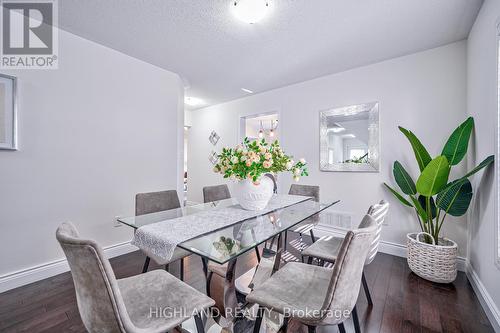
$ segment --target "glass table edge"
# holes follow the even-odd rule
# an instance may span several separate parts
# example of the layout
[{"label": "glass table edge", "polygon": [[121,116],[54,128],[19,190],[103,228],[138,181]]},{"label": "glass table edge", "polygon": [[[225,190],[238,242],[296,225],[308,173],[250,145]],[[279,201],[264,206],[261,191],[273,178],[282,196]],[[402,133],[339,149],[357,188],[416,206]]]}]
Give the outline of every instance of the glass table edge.
[{"label": "glass table edge", "polygon": [[[244,220],[237,221],[230,225],[212,231],[210,232],[215,232],[226,228],[233,225],[244,222],[248,220],[266,215],[278,211],[276,210],[287,208],[300,203],[313,199],[313,197],[304,196],[304,199],[288,205],[278,208],[272,210],[264,213],[261,213],[250,218],[242,219]],[[126,219],[134,217],[135,218],[142,215],[137,216],[123,217],[116,217],[116,221],[132,228],[137,229],[141,227],[134,224],[126,223]],[[226,199],[204,203],[199,204],[194,206],[200,206],[220,202],[227,200],[232,200],[232,198],[228,198],[230,199]],[[205,234],[198,236],[192,239],[204,236]],[[186,207],[173,208],[176,209],[182,209]],[[160,222],[162,221],[152,222],[151,224]],[[151,214],[161,213],[160,212],[156,212]],[[148,215],[149,214],[145,214],[141,216]]]},{"label": "glass table edge", "polygon": [[[254,245],[254,246],[248,248],[234,256],[226,260],[220,260],[208,255],[205,253],[196,249],[187,246],[183,246],[183,243],[178,244],[177,246],[187,251],[200,256],[205,259],[213,262],[220,265],[223,265],[235,259],[259,246],[267,241],[273,237],[281,233],[289,230],[293,227],[310,218],[315,215],[320,213],[336,204],[340,202],[340,200],[335,200],[324,207],[318,211],[291,225],[287,228]],[[187,240],[186,242],[205,236],[206,234]],[[294,204],[298,204],[312,199],[308,197],[309,198],[296,203]],[[212,231],[215,232],[224,229],[232,225]],[[266,215],[275,211],[279,209],[276,209],[260,216]],[[247,220],[243,220],[232,224],[233,225],[243,222]],[[293,206],[293,204],[285,207],[279,208],[282,209],[288,207]]]}]

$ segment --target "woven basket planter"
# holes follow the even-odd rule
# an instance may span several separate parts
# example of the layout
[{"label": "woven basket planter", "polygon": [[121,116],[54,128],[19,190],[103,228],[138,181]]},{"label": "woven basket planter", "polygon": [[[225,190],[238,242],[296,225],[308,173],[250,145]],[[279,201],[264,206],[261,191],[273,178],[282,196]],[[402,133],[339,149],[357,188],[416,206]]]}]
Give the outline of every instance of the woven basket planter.
[{"label": "woven basket planter", "polygon": [[439,245],[429,244],[421,241],[424,236],[429,234],[422,232],[420,233],[413,233],[407,234],[407,242],[408,254],[407,259],[410,269],[416,274],[424,279],[439,283],[450,283],[454,281],[457,275],[457,263],[458,245],[453,241],[445,238],[439,240]]}]

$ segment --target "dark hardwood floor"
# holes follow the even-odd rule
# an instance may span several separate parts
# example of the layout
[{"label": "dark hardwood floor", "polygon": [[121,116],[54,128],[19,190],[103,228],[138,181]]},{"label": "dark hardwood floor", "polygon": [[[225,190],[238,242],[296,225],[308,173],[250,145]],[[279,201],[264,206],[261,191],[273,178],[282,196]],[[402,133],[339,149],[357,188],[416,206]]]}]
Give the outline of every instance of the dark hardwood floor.
[{"label": "dark hardwood floor", "polygon": [[[366,276],[372,295],[374,306],[369,308],[362,290],[357,305],[361,323],[362,332],[469,332],[473,333],[494,332],[464,273],[460,273],[454,283],[449,285],[435,284],[422,279],[411,273],[405,259],[379,253],[373,263],[365,268]],[[69,272],[0,294],[0,332],[86,332],[79,316],[74,289],[70,273]],[[110,260],[117,278],[121,278],[139,274],[142,268],[144,257],[139,251]],[[185,278],[188,283],[197,289],[204,292],[204,278],[199,257],[191,256],[187,261]],[[237,274],[242,274],[256,263],[255,255],[252,250],[238,261]],[[293,245],[288,247],[290,254],[284,258],[290,260],[296,258],[298,253]],[[319,329],[318,333],[337,332],[336,327]],[[177,264],[171,264],[171,273],[178,276],[179,268]],[[350,319],[346,324],[347,332],[355,332]],[[296,333],[304,330],[293,325],[288,332]],[[153,265],[150,269],[158,268]]]}]

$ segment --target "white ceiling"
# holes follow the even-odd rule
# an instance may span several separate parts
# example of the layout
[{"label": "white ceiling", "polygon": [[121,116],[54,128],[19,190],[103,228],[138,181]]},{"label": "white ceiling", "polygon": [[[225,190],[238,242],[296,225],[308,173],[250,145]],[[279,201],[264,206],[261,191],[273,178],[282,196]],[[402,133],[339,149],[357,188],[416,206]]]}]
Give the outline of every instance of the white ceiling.
[{"label": "white ceiling", "polygon": [[186,95],[202,98],[210,105],[219,103],[247,95],[241,88],[260,92],[439,46],[466,38],[483,1],[481,0],[270,0],[271,12],[261,21],[252,25],[238,21],[231,12],[232,0],[60,0],[59,25],[68,31],[179,74],[187,85]]}]

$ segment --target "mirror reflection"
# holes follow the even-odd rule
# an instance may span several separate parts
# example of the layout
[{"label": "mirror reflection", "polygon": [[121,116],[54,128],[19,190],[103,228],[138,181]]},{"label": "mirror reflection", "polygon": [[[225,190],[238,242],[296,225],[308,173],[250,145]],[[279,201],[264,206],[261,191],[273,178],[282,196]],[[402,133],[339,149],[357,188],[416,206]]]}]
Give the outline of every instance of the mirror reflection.
[{"label": "mirror reflection", "polygon": [[377,172],[379,167],[379,144],[378,103],[367,103],[365,104],[357,105],[321,111],[320,118],[321,124],[321,157],[320,166],[322,171],[354,171]]}]

